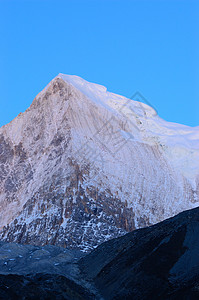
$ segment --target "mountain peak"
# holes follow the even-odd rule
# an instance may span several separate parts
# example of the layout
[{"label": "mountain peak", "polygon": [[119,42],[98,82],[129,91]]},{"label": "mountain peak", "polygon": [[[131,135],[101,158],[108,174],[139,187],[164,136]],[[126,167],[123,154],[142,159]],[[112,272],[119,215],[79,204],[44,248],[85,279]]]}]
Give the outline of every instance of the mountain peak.
[{"label": "mountain peak", "polygon": [[53,244],[65,247],[78,248],[85,251],[91,250],[98,244],[111,238],[116,237],[134,229],[154,224],[179,212],[197,206],[199,201],[199,170],[198,129],[182,125],[167,122],[158,117],[154,109],[145,104],[108,92],[106,88],[100,85],[88,82],[77,76],[59,74],[47,86],[44,90],[37,95],[29,109],[5,126],[0,129],[0,205],[1,209],[0,220],[0,236],[3,240],[38,244],[36,245]]}]

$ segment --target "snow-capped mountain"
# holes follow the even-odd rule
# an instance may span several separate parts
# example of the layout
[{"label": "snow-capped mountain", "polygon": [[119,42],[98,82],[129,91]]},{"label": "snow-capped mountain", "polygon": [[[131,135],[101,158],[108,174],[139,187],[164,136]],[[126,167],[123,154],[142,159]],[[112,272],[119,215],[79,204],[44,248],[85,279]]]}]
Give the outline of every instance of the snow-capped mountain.
[{"label": "snow-capped mountain", "polygon": [[25,112],[20,114],[10,123],[0,128],[0,236],[2,240],[36,244],[37,245],[54,244],[66,247],[79,248],[85,251],[89,250],[108,239],[124,234],[131,230],[159,222],[184,210],[198,206],[199,198],[199,127],[192,128],[187,126],[167,122],[158,117],[154,109],[145,104],[108,92],[105,87],[88,82],[79,77],[59,74],[44,90],[37,95],[32,104]]}]

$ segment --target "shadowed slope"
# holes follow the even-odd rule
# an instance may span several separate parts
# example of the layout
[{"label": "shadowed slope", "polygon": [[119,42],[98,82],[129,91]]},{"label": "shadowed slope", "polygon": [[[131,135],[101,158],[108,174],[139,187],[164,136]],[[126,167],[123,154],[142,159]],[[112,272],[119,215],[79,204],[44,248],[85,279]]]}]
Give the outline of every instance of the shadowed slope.
[{"label": "shadowed slope", "polygon": [[101,245],[95,250],[79,261],[81,269],[95,282],[105,299],[174,299],[198,299],[199,295],[199,288],[198,284],[199,276],[199,208],[184,212],[175,217],[158,224],[145,229],[137,230],[124,236],[107,242]]}]

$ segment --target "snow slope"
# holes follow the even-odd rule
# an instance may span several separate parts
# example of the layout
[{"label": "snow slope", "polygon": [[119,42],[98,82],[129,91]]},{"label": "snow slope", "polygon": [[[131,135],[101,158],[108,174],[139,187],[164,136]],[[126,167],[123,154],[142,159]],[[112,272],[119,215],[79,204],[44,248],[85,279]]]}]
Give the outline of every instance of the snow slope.
[{"label": "snow slope", "polygon": [[[165,155],[172,160],[172,164],[186,177],[195,185],[195,179],[199,172],[199,126],[195,127],[191,127],[175,123],[167,122],[159,117],[154,109],[146,104],[128,99],[122,96],[107,92],[107,89],[103,86],[96,84],[87,82],[87,81],[77,76],[59,74],[58,77],[71,84],[98,105],[100,105],[111,111],[116,115],[122,113],[131,125],[127,137],[129,137],[136,128],[140,135],[140,141],[150,144],[161,144],[161,146],[165,151]],[[141,122],[142,126],[138,123]]]}]

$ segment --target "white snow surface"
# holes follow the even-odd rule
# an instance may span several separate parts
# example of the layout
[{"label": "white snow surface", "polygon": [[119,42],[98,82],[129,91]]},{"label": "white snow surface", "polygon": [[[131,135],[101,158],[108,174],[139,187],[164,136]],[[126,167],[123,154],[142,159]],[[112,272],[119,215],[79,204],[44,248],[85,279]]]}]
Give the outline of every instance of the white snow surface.
[{"label": "white snow surface", "polygon": [[[159,117],[153,108],[144,103],[138,102],[107,91],[107,88],[101,85],[89,82],[75,75],[70,75],[60,74],[56,76],[61,78],[66,82],[72,84],[77,89],[98,105],[103,106],[111,111],[116,115],[122,113],[131,124],[129,132],[122,131],[121,133],[129,138],[132,134],[135,140],[135,129],[137,139],[139,134],[139,141],[150,144],[159,145],[164,149],[164,152],[175,169],[181,172],[192,184],[195,188],[195,181],[196,177],[199,173],[199,126],[195,127],[190,127],[176,123],[168,122]],[[138,122],[142,122],[141,126],[136,125]],[[137,122],[135,126],[134,119],[136,119]]]}]

